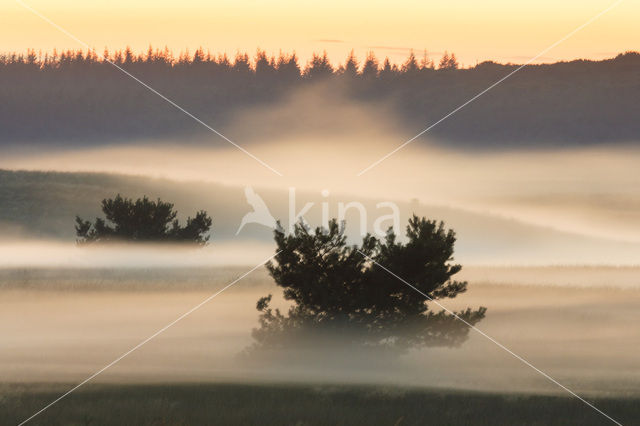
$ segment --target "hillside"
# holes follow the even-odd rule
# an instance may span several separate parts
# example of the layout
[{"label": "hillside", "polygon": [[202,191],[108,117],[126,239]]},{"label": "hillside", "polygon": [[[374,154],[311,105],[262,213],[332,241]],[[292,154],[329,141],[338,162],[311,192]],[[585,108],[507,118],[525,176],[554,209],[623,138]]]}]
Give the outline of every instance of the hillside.
[{"label": "hillside", "polygon": [[[240,55],[233,62],[226,59],[196,56],[174,61],[156,54],[134,56],[130,54],[112,57],[116,63],[217,129],[244,140],[247,135],[231,127],[236,114],[255,107],[269,107],[305,88],[322,84],[322,96],[341,96],[344,102],[362,102],[387,108],[404,136],[409,138],[516,69],[517,65],[485,62],[469,69],[436,69],[422,66],[411,56],[403,66],[384,68],[381,63],[373,63],[361,73],[334,70],[335,65],[320,61],[304,67],[291,58],[273,59],[256,57],[257,65],[247,56]],[[633,52],[602,61],[577,61],[527,66],[446,121],[434,128],[430,135],[445,145],[480,149],[573,146],[618,142],[635,143],[640,135],[639,107],[640,89],[640,54]],[[86,145],[135,139],[168,138],[190,139],[207,134],[207,130],[97,56],[71,52],[39,62],[34,54],[26,57],[6,55],[0,58],[0,143],[27,145],[39,144]],[[304,108],[284,122],[274,123],[274,129],[260,129],[259,140],[264,131],[284,133],[290,124],[301,120],[313,128],[314,115]]]},{"label": "hillside", "polygon": [[[242,218],[250,209],[246,201],[243,188],[202,182],[180,182],[162,179],[111,174],[12,171],[0,170],[0,240],[56,240],[62,242],[74,242],[74,219],[76,214],[90,219],[102,214],[99,209],[101,200],[119,193],[129,197],[148,196],[152,198],[160,197],[174,203],[182,219],[200,209],[206,209],[213,218],[213,241],[252,241],[269,242],[272,238],[271,229],[254,224],[249,225],[236,237],[236,232]],[[412,212],[446,222],[447,226],[456,230],[458,237],[456,259],[463,262],[499,264],[590,263],[616,263],[636,264],[640,254],[640,244],[621,242],[569,233],[498,216],[456,209],[451,207],[398,202],[403,224]],[[287,225],[288,209],[288,192],[256,188],[258,192],[270,208],[273,215]],[[356,216],[347,216],[347,221],[353,225],[347,228],[348,235],[354,241],[359,240]],[[305,201],[316,201],[317,195],[309,193],[299,193],[297,197],[298,210]],[[306,217],[313,224],[319,224],[321,207],[316,206]],[[372,212],[376,211],[376,200],[355,198]],[[330,200],[333,206],[342,198],[332,196]],[[366,227],[371,231],[371,222]]]}]

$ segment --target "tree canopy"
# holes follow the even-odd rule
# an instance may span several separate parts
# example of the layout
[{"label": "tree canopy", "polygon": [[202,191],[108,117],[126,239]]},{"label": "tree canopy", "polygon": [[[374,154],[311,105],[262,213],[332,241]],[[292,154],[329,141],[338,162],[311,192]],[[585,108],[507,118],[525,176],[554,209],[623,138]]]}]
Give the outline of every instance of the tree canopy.
[{"label": "tree canopy", "polygon": [[[453,276],[461,270],[461,265],[452,263],[455,239],[455,232],[444,229],[444,224],[413,216],[406,229],[407,243],[399,243],[391,228],[383,240],[367,234],[360,246],[349,246],[336,220],[330,222],[328,229],[318,228],[313,233],[299,223],[292,234],[287,235],[281,230],[274,231],[278,254],[267,266],[277,285],[283,289],[284,298],[293,303],[286,314],[270,307],[272,295],[261,298],[257,304],[260,315],[260,328],[254,329],[255,349],[282,348],[301,345],[315,337],[327,334],[349,336],[350,341],[362,346],[385,348],[400,352],[412,347],[429,346],[457,346],[466,340],[470,327],[441,308],[431,306],[430,299],[453,298],[467,289],[467,282],[454,280]],[[468,323],[474,325],[485,316],[486,309],[481,307],[476,310],[470,308],[454,313]],[[389,270],[430,297],[425,297],[388,272]]]},{"label": "tree canopy", "polygon": [[208,233],[212,225],[212,220],[205,211],[200,211],[192,218],[187,218],[186,225],[182,227],[177,218],[178,212],[174,210],[174,205],[159,199],[152,201],[148,197],[138,198],[135,202],[118,194],[114,199],[103,199],[101,205],[105,218],[96,218],[94,224],[77,216],[75,228],[78,238],[78,243],[85,244],[100,242],[128,241],[139,242],[174,242],[193,243],[201,246],[206,244],[209,239]]}]

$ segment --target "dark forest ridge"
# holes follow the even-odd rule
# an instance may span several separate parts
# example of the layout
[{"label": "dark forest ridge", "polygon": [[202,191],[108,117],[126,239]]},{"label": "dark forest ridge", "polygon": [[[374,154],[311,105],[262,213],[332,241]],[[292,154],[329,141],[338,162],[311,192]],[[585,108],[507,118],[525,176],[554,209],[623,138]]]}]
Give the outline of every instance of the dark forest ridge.
[{"label": "dark forest ridge", "polygon": [[[132,64],[163,64],[169,66],[205,64],[238,70],[247,68],[255,73],[271,68],[280,72],[288,64],[294,65],[302,76],[310,76],[313,70],[323,66],[332,70],[335,75],[351,71],[360,74],[391,71],[402,73],[418,70],[439,69],[462,69],[454,53],[445,52],[437,62],[426,49],[421,53],[411,52],[402,64],[392,63],[388,57],[381,60],[371,51],[362,64],[352,51],[343,64],[332,64],[326,52],[313,54],[311,59],[303,67],[295,51],[288,53],[281,51],[278,56],[268,54],[259,48],[253,58],[249,53],[238,51],[232,59],[227,53],[216,53],[200,48],[191,54],[188,49],[177,54],[168,48],[156,49],[151,46],[144,52],[135,52],[129,46],[123,50],[110,51],[106,47],[101,55],[94,49],[60,50],[46,51],[29,49],[25,52],[0,52],[0,65],[14,65],[21,64],[36,65],[42,68],[55,68],[76,63],[94,64],[112,62],[119,65]],[[562,63],[591,62],[591,63],[612,61],[626,55],[638,55],[640,52],[630,51],[618,55],[614,58],[601,60],[580,59],[569,61],[558,61],[554,63],[532,64],[528,67],[544,66]],[[490,59],[464,69],[472,69],[489,64],[519,66],[521,63],[498,63]]]},{"label": "dark forest ridge", "polygon": [[[326,55],[316,55],[303,67],[294,54],[269,57],[261,50],[253,57],[239,53],[232,61],[225,55],[212,55],[199,49],[193,55],[183,54],[176,58],[169,50],[150,50],[142,55],[128,50],[105,54],[109,59],[219,130],[225,131],[237,113],[249,108],[273,106],[302,88],[321,83],[326,93],[338,95],[346,100],[388,106],[393,114],[392,118],[409,138],[516,69],[519,65],[484,62],[470,68],[460,69],[454,55],[446,55],[436,64],[426,56],[418,58],[413,54],[401,65],[378,61],[371,53],[361,65],[352,54],[341,66],[332,65]],[[640,89],[640,53],[628,52],[611,59],[599,61],[582,60],[528,66],[431,131],[429,135],[447,145],[482,148],[570,146],[613,142],[634,143],[640,139],[639,105]],[[196,137],[206,135],[204,129],[116,69],[95,52],[70,51],[40,55],[30,51],[25,55],[15,53],[0,55],[0,144],[20,144],[37,142],[88,145],[132,139]],[[284,129],[274,126],[275,137]]]}]

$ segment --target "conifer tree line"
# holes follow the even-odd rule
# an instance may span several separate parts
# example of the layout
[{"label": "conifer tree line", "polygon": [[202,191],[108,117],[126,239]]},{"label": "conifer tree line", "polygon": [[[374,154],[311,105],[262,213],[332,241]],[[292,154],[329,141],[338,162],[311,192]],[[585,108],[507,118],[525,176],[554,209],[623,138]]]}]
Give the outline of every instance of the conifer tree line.
[{"label": "conifer tree line", "polygon": [[426,50],[419,59],[412,50],[405,61],[401,64],[392,63],[388,57],[381,62],[372,51],[367,54],[364,62],[360,63],[352,50],[343,64],[335,65],[330,62],[326,52],[313,54],[306,64],[302,63],[295,52],[269,56],[264,50],[258,49],[253,58],[247,53],[238,52],[232,59],[225,53],[214,54],[199,47],[192,55],[188,49],[176,55],[169,48],[159,49],[150,46],[146,52],[135,52],[129,47],[111,52],[106,48],[100,55],[95,49],[79,50],[68,50],[45,52],[28,49],[26,53],[15,52],[0,54],[0,66],[26,66],[43,69],[54,69],[77,65],[94,65],[114,63],[120,66],[133,65],[151,65],[171,67],[183,67],[196,66],[242,73],[267,74],[272,72],[303,77],[314,77],[328,75],[358,75],[369,77],[390,74],[400,74],[431,70],[453,70],[461,68],[454,53],[445,52],[437,64],[431,58]]},{"label": "conifer tree line", "polygon": [[[455,54],[446,53],[437,61],[425,52],[410,55],[401,64],[394,64],[387,58],[383,60],[370,53],[361,59],[350,53],[341,65],[332,63],[326,53],[315,54],[305,63],[293,52],[273,56],[260,49],[253,55],[239,53],[232,57],[200,49],[175,55],[168,49],[149,49],[141,54],[129,48],[121,51],[84,51],[4,53],[0,57],[0,144],[55,143],[86,145],[143,139],[193,140],[208,133],[160,98],[112,66],[106,58],[219,130],[226,132],[240,113],[285,102],[302,87],[321,88],[321,98],[340,97],[340,102],[354,101],[383,106],[399,129],[407,130],[398,139],[409,138],[517,69],[518,65],[485,61],[471,67],[460,67]],[[600,143],[637,141],[640,130],[637,109],[640,87],[637,76],[640,65],[640,53],[628,52],[602,61],[578,60],[548,64],[528,65],[456,114],[430,131],[429,136],[438,142],[476,148],[573,146]],[[239,132],[237,126],[230,130],[236,138],[245,139],[253,136]],[[286,124],[276,123],[271,131],[286,129]]]}]

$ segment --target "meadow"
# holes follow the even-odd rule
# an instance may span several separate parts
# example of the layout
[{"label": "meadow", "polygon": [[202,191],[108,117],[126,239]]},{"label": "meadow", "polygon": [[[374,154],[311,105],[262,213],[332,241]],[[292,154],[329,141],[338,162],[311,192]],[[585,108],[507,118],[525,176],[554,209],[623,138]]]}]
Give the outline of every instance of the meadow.
[{"label": "meadow", "polygon": [[[585,408],[579,401],[567,397],[551,396],[478,393],[392,387],[316,385],[208,384],[174,384],[170,385],[91,385],[55,407],[46,415],[36,419],[30,424],[79,426],[94,425],[244,425],[254,424],[269,425],[423,425],[427,424],[462,425],[474,424],[479,425],[511,424],[526,425],[601,425],[607,423],[598,414]],[[54,398],[66,388],[61,385],[40,385],[29,387],[4,387],[0,407],[0,424],[17,424]],[[615,414],[618,421],[631,425],[637,420],[639,399],[632,398],[600,398],[594,401],[602,410]]]}]

